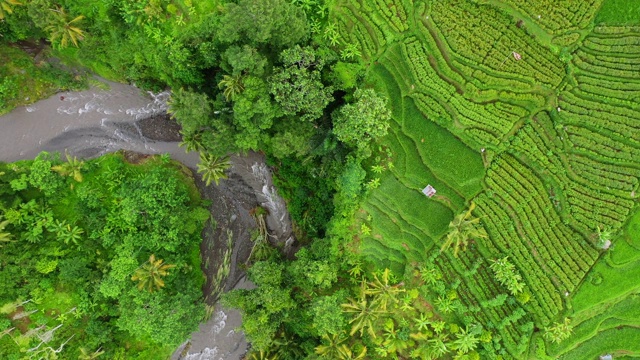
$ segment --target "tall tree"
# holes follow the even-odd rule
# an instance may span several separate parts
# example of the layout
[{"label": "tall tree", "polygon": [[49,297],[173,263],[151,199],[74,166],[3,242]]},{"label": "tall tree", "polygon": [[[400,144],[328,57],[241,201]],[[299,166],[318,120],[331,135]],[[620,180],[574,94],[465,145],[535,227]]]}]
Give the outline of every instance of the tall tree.
[{"label": "tall tree", "polygon": [[282,107],[286,115],[294,115],[299,114],[302,120],[315,120],[323,114],[323,110],[333,98],[331,87],[325,87],[321,80],[321,73],[324,63],[321,59],[317,58],[314,50],[310,47],[303,48],[297,45],[292,48],[284,50],[280,56],[283,66],[277,70],[270,80],[271,92],[275,99]]},{"label": "tall tree", "polygon": [[377,139],[387,134],[391,112],[387,107],[387,102],[385,98],[377,93],[372,89],[358,89],[353,94],[355,101],[354,103],[345,105],[334,113],[334,132],[339,140],[350,146],[356,147],[360,149],[367,149],[369,141]]},{"label": "tall tree", "polygon": [[352,326],[350,333],[352,335],[359,331],[361,336],[365,330],[372,338],[376,338],[375,329],[375,323],[379,316],[385,313],[380,304],[375,302],[369,302],[364,295],[359,299],[350,299],[349,303],[343,304],[341,306],[346,313],[350,313],[354,316],[350,322]]},{"label": "tall tree", "polygon": [[68,46],[70,41],[74,46],[78,47],[78,41],[80,41],[84,38],[85,34],[83,30],[77,26],[77,23],[84,19],[84,15],[80,15],[70,20],[68,15],[62,7],[58,7],[54,9],[50,9],[54,15],[51,19],[51,22],[44,30],[49,33],[49,40],[54,44],[63,48]]},{"label": "tall tree", "polygon": [[405,291],[402,287],[403,283],[392,285],[390,282],[390,271],[388,268],[383,271],[381,275],[374,274],[374,281],[368,282],[365,288],[364,293],[368,295],[373,295],[374,297],[373,301],[380,304],[381,308],[386,311],[388,303],[396,303],[398,294],[399,294]]},{"label": "tall tree", "polygon": [[233,43],[242,41],[254,46],[268,46],[275,49],[280,49],[294,45],[307,37],[309,32],[304,12],[299,8],[285,0],[240,0],[236,3],[227,3],[225,14],[221,20],[219,37],[223,42]]},{"label": "tall tree", "polygon": [[155,260],[155,255],[151,254],[148,261],[138,269],[135,272],[131,279],[134,281],[138,281],[138,289],[145,289],[150,292],[161,289],[165,284],[162,278],[168,274],[168,270],[175,267],[177,265],[169,264],[164,264],[164,260],[160,259]]},{"label": "tall tree", "polygon": [[202,173],[203,179],[208,187],[212,181],[218,186],[220,179],[227,179],[226,171],[231,165],[228,157],[220,157],[202,152],[200,154],[200,163],[197,164],[198,169],[197,173]]},{"label": "tall tree", "polygon": [[472,212],[475,208],[475,203],[472,202],[468,210],[464,213],[458,215],[449,223],[449,231],[441,248],[441,252],[453,246],[455,256],[457,257],[459,250],[465,248],[470,239],[487,238],[487,233],[480,223],[480,218],[472,218]]}]

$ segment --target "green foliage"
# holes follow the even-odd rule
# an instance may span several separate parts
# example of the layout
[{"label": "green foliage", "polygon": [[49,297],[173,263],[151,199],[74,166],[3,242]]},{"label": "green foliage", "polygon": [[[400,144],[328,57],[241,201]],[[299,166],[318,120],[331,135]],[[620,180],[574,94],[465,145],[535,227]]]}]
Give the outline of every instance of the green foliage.
[{"label": "green foliage", "polygon": [[338,110],[334,117],[334,132],[339,140],[351,146],[361,149],[365,149],[371,140],[375,140],[387,134],[391,113],[387,106],[385,98],[381,96],[371,89],[359,89],[354,92],[354,103],[345,105]]},{"label": "green foliage", "polygon": [[551,326],[545,328],[544,337],[549,340],[555,343],[558,343],[570,337],[573,331],[573,327],[569,318],[565,318],[562,322],[555,323]]},{"label": "green foliage", "polygon": [[448,232],[445,240],[440,250],[441,252],[453,246],[454,256],[457,257],[460,249],[464,249],[468,244],[470,240],[482,239],[488,237],[486,232],[480,223],[480,218],[473,218],[472,213],[476,205],[472,202],[468,210],[464,213],[457,215],[450,223]]},{"label": "green foliage", "polygon": [[513,295],[517,295],[523,291],[524,287],[524,283],[522,282],[522,278],[515,268],[515,266],[508,260],[508,256],[497,260],[492,260],[491,268],[494,272],[496,278],[500,283],[508,288],[509,292]]},{"label": "green foliage", "polygon": [[53,14],[50,18],[48,26],[46,26],[43,30],[49,33],[49,41],[55,45],[61,48],[67,47],[71,43],[78,48],[78,41],[82,41],[85,35],[83,30],[77,26],[77,23],[84,19],[84,15],[79,15],[72,19],[69,16],[62,7],[58,7],[55,9],[50,9]]},{"label": "green foliage", "polygon": [[166,285],[162,277],[167,276],[169,269],[176,267],[174,264],[164,264],[162,259],[155,259],[155,255],[151,254],[147,262],[142,265],[136,270],[131,278],[131,280],[139,282],[137,286],[139,290],[145,290],[152,292],[155,290],[159,290]]},{"label": "green foliage", "polygon": [[[210,213],[201,207],[193,181],[187,177],[180,166],[152,157],[137,165],[125,163],[122,154],[113,154],[81,163],[83,182],[73,182],[73,187],[63,186],[65,179],[54,171],[58,169],[68,175],[57,156],[43,153],[34,160],[5,165],[1,164],[0,184],[3,190],[16,180],[25,179],[15,190],[0,192],[0,206],[3,215],[2,232],[11,231],[11,241],[2,243],[0,278],[0,304],[10,304],[2,309],[11,312],[24,311],[24,320],[11,320],[11,326],[22,326],[31,333],[48,331],[63,323],[48,345],[60,351],[59,357],[72,358],[84,353],[85,358],[95,358],[101,354],[106,358],[164,358],[195,328],[204,311],[201,292],[202,276],[198,259],[189,255],[187,249],[198,249],[201,230]],[[0,357],[8,359],[38,345],[32,337],[0,345]],[[140,256],[150,253],[171,261],[176,271],[166,272],[169,266],[154,258],[146,264]],[[152,293],[138,290],[131,276],[142,281],[146,289],[163,289]],[[71,158],[71,163],[77,165],[81,161]]]},{"label": "green foliage", "polygon": [[339,336],[346,323],[343,312],[340,306],[342,300],[337,292],[331,296],[317,297],[314,301],[310,308],[313,321],[312,326],[318,335],[323,336]]},{"label": "green foliage", "polygon": [[0,21],[4,19],[6,15],[14,13],[13,12],[13,6],[18,5],[23,5],[22,3],[17,0],[4,0],[0,1]]},{"label": "green foliage", "polygon": [[207,186],[209,186],[213,180],[217,186],[221,179],[226,179],[227,177],[226,172],[231,165],[227,157],[220,157],[202,152],[200,154],[200,163],[197,165],[198,169],[198,173],[202,173],[203,180],[204,180]]},{"label": "green foliage", "polygon": [[321,80],[321,72],[325,63],[320,59],[316,59],[316,54],[312,48],[303,48],[296,46],[282,52],[280,58],[282,62],[282,68],[276,70],[274,74],[270,79],[271,87],[270,91],[283,110],[286,115],[299,115],[302,120],[312,121],[320,117],[328,103],[333,100],[331,87],[325,87]]},{"label": "green foliage", "polygon": [[228,3],[225,10],[225,14],[221,21],[219,37],[225,42],[231,43],[241,40],[255,46],[261,46],[268,44],[276,49],[288,47],[304,40],[308,31],[305,16],[301,9],[284,0],[241,0],[237,3]]},{"label": "green foliage", "polygon": [[66,158],[67,162],[60,165],[52,166],[51,169],[56,172],[62,176],[68,176],[72,178],[77,182],[82,182],[83,178],[82,174],[82,170],[84,165],[84,161],[78,160],[76,156],[72,157],[67,153],[65,153]]}]

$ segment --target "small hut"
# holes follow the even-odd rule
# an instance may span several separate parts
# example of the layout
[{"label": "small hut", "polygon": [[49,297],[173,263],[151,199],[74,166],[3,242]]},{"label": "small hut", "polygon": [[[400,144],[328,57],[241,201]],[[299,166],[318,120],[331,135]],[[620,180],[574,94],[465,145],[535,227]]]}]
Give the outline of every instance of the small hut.
[{"label": "small hut", "polygon": [[436,191],[429,183],[422,191],[426,196],[430,198],[436,194]]},{"label": "small hut", "polygon": [[613,356],[610,354],[605,354],[607,355],[602,355],[598,358],[601,360],[613,360]]}]

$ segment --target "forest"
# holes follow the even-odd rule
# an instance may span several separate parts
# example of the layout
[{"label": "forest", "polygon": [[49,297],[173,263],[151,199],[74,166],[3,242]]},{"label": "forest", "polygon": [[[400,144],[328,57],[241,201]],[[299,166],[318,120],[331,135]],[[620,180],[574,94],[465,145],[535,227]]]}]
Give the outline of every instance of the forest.
[{"label": "forest", "polygon": [[200,176],[209,187],[225,180],[230,154],[264,153],[294,224],[295,254],[270,240],[269,229],[260,227],[244,270],[255,288],[226,292],[219,301],[242,312],[242,329],[251,345],[245,359],[593,359],[610,354],[615,359],[640,358],[640,209],[640,5],[634,0],[230,0],[0,0],[0,115],[60,92],[96,86],[100,78],[133,84],[148,91],[172,90],[167,113],[179,126],[184,150],[200,153],[200,164],[193,171],[163,155],[134,158],[122,151],[93,159],[80,159],[71,154],[41,153],[36,159],[0,164],[0,357],[4,359],[166,359],[211,313],[203,288],[201,233],[211,215],[193,180]]}]

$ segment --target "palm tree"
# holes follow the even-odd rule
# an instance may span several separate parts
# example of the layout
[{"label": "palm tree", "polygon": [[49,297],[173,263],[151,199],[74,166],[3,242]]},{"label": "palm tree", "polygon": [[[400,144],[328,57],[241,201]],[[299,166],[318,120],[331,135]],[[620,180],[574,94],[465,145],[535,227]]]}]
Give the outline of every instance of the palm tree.
[{"label": "palm tree", "polygon": [[145,289],[152,293],[154,289],[158,290],[164,286],[165,284],[161,277],[168,275],[168,270],[176,266],[171,264],[164,264],[162,259],[155,260],[155,254],[151,254],[147,263],[143,264],[140,268],[136,270],[131,280],[139,282],[137,287],[141,290]]},{"label": "palm tree", "polygon": [[79,360],[92,360],[96,359],[104,353],[104,351],[99,348],[95,351],[96,352],[90,353],[86,348],[82,347],[78,350],[80,350],[80,354],[78,357]]},{"label": "palm tree", "polygon": [[22,5],[22,3],[21,3],[16,0],[0,0],[0,20],[3,20],[7,14],[9,14],[13,13],[12,5]]},{"label": "palm tree", "polygon": [[203,179],[205,180],[207,187],[213,180],[217,186],[220,179],[227,179],[226,171],[231,165],[228,157],[221,157],[215,156],[211,154],[207,154],[203,152],[200,152],[200,162],[201,163],[197,164],[198,169],[197,173],[203,173]]},{"label": "palm tree", "polygon": [[62,164],[50,167],[52,168],[50,169],[56,172],[62,176],[69,176],[73,178],[77,182],[82,182],[83,180],[82,170],[84,166],[84,161],[78,160],[77,157],[71,157],[68,152],[65,151],[67,162]]},{"label": "palm tree", "polygon": [[244,91],[244,87],[242,82],[242,78],[241,74],[235,75],[237,76],[224,75],[222,80],[219,82],[218,86],[220,89],[224,89],[223,93],[227,101],[232,100],[239,94]]},{"label": "palm tree", "polygon": [[[3,220],[5,221],[0,221],[0,247],[2,247],[1,243],[7,243],[12,241],[12,234],[4,231],[5,227],[11,223],[7,220]],[[1,220],[2,216],[0,216]]]},{"label": "palm tree", "polygon": [[454,256],[457,257],[459,250],[467,246],[469,239],[487,238],[487,234],[484,228],[479,224],[480,218],[472,218],[472,214],[471,214],[475,207],[475,203],[472,202],[467,212],[458,215],[449,223],[449,230],[444,243],[441,248],[441,252],[453,245],[454,249]]},{"label": "palm tree", "polygon": [[357,354],[355,354],[348,348],[346,348],[346,353],[341,357],[337,359],[341,360],[362,360],[366,358],[367,348],[366,346],[363,346],[361,352]]},{"label": "palm tree", "polygon": [[277,360],[279,359],[277,355],[275,354],[271,354],[269,350],[261,350],[257,351],[252,351],[248,358],[250,360]]},{"label": "palm tree", "polygon": [[344,342],[348,339],[343,336],[343,333],[338,333],[330,336],[325,334],[322,339],[326,340],[326,346],[324,342],[322,345],[320,345],[315,348],[315,352],[323,358],[334,359],[340,359],[346,356],[349,349]]},{"label": "palm tree", "polygon": [[388,268],[384,270],[379,278],[377,274],[374,274],[374,281],[368,283],[364,290],[365,295],[374,295],[374,302],[379,302],[382,309],[386,311],[388,302],[395,303],[397,300],[397,295],[405,290],[401,288],[404,284],[402,283],[395,285],[389,285],[390,270]]},{"label": "palm tree", "polygon": [[380,304],[376,302],[368,302],[366,296],[362,296],[360,300],[350,299],[350,302],[346,304],[340,304],[344,312],[356,314],[349,324],[353,324],[350,333],[351,337],[359,330],[361,337],[365,329],[371,337],[376,338],[374,323],[380,315],[386,312],[385,310],[381,310]]},{"label": "palm tree", "polygon": [[55,14],[51,23],[51,24],[44,29],[45,31],[49,32],[50,43],[54,43],[60,38],[60,47],[63,48],[67,46],[71,42],[74,46],[78,47],[78,41],[82,40],[85,36],[84,31],[74,24],[80,21],[85,17],[82,15],[78,16],[68,21],[68,15],[63,8],[58,6],[57,9],[49,9]]},{"label": "palm tree", "polygon": [[190,152],[195,151],[201,152],[204,148],[202,141],[202,132],[196,131],[198,132],[186,132],[180,129],[181,138],[182,136],[182,141],[179,145],[180,147],[184,147],[186,152]]}]

